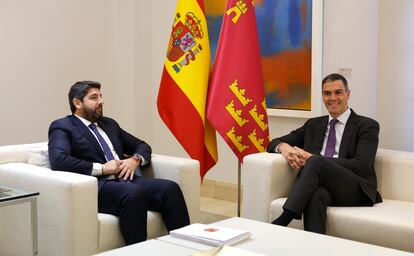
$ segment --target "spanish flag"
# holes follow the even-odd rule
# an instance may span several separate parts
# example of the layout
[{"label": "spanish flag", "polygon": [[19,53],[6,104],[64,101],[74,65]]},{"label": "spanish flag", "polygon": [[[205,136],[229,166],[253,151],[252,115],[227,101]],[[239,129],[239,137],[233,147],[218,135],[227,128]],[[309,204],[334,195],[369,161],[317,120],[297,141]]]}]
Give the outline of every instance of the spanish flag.
[{"label": "spanish flag", "polygon": [[264,88],[264,83],[260,57],[260,53],[256,23],[255,11],[251,0],[227,0],[214,67],[212,72],[208,95],[207,112],[207,118],[223,138],[241,162],[246,155],[265,151],[269,142],[269,133]]},{"label": "spanish flag", "polygon": [[207,121],[205,116],[207,95],[211,60],[207,25],[205,17],[203,0],[178,0],[176,12],[168,45],[166,57],[158,95],[157,103],[159,114],[162,119],[179,142],[190,156],[200,162],[200,175],[202,180],[208,170],[216,164],[217,160],[217,151],[215,131]]}]

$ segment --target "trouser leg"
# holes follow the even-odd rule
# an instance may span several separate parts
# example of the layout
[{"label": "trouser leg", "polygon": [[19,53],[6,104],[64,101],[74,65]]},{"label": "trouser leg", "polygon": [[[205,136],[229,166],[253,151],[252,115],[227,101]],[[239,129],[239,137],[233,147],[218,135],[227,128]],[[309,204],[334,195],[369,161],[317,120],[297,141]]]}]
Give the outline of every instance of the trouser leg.
[{"label": "trouser leg", "polygon": [[134,180],[134,183],[139,185],[145,190],[145,194],[148,210],[156,211],[161,213],[163,219],[168,231],[182,227],[190,224],[190,222],[187,207],[181,190],[179,186],[175,182],[167,180],[160,179],[144,178],[141,177]]},{"label": "trouser leg", "polygon": [[304,230],[311,231],[317,233],[326,234],[326,224],[327,208],[332,202],[331,196],[327,190],[322,187],[320,187],[314,191],[310,197],[307,205],[304,210]]},{"label": "trouser leg", "polygon": [[119,182],[114,180],[115,181],[107,181],[101,188],[98,195],[98,204],[99,212],[111,214],[119,217],[119,223],[122,234],[126,244],[127,245],[143,241],[145,241],[147,236],[147,210],[145,194],[145,190],[139,186],[132,183]]},{"label": "trouser leg", "polygon": [[[319,156],[311,156],[301,171],[297,179],[283,208],[295,213],[297,218],[300,219],[312,197],[313,193],[319,188],[324,187],[331,197],[331,201],[328,205],[349,206],[367,205],[367,198],[366,196],[360,187],[358,180],[358,176],[352,172],[335,163],[332,159]],[[318,200],[322,205],[324,204],[323,200]]]}]

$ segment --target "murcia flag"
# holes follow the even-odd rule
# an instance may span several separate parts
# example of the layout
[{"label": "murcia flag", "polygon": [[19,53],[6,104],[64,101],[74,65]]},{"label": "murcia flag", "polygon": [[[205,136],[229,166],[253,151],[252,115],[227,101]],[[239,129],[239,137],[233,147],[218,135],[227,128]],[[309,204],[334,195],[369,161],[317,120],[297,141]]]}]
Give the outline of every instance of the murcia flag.
[{"label": "murcia flag", "polygon": [[210,80],[207,108],[207,118],[224,139],[241,162],[246,155],[265,151],[269,141],[268,119],[266,109],[264,90],[264,83],[260,58],[260,53],[254,8],[251,0],[228,0],[226,6],[213,71]]},{"label": "murcia flag", "polygon": [[209,40],[207,30],[207,25],[205,17],[203,0],[179,0],[177,4],[175,17],[169,42],[161,80],[157,102],[158,109],[160,116],[173,134],[190,156],[200,162],[200,175],[202,179],[205,174],[217,162],[217,151],[215,131],[207,121],[205,115],[208,86],[208,82],[210,71],[210,55]]}]

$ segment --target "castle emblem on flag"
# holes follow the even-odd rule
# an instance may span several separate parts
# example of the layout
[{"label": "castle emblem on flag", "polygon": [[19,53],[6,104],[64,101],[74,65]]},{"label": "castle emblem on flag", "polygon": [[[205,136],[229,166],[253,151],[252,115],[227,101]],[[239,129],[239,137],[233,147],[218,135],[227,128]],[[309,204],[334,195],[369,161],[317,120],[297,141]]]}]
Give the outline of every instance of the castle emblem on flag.
[{"label": "castle emblem on flag", "polygon": [[259,138],[258,140],[256,130],[255,128],[248,136],[248,137],[253,144],[259,151],[259,152],[263,152],[265,151],[265,147],[263,145],[264,140],[263,138]]},{"label": "castle emblem on flag", "polygon": [[268,128],[268,126],[266,122],[264,122],[264,114],[258,114],[257,110],[257,106],[255,104],[254,107],[250,110],[249,111],[250,114],[256,122],[259,127],[264,131]]},{"label": "castle emblem on flag", "polygon": [[232,7],[226,11],[226,15],[230,15],[234,14],[234,18],[233,16],[232,21],[233,23],[237,23],[237,22],[240,17],[240,16],[248,11],[248,7],[246,2],[244,1],[246,0],[240,0],[236,2],[235,6]]},{"label": "castle emblem on flag", "polygon": [[183,16],[179,13],[177,13],[175,19],[170,38],[167,54],[167,59],[174,63],[172,67],[176,73],[179,73],[183,67],[190,64],[190,61],[194,61],[196,59],[196,55],[202,50],[202,45],[197,42],[198,39],[202,39],[204,37],[204,33],[201,24],[201,20],[196,17],[193,12],[188,12]]},{"label": "castle emblem on flag", "polygon": [[245,123],[249,122],[249,120],[242,118],[241,113],[242,115],[242,110],[236,110],[234,104],[234,100],[230,100],[232,101],[227,105],[225,107],[226,109],[229,113],[235,120],[239,125],[241,128]]},{"label": "castle emblem on flag", "polygon": [[239,151],[239,152],[243,152],[246,149],[250,147],[248,145],[244,145],[242,142],[243,137],[235,134],[235,127],[233,126],[226,134],[234,144]]},{"label": "castle emblem on flag", "polygon": [[[254,104],[253,100],[246,96],[246,89],[240,87],[237,79],[234,79],[232,83],[228,87],[233,94],[233,96],[229,104],[226,105],[225,108],[230,115],[235,121],[241,127],[251,122],[254,124],[250,131],[246,136],[257,149],[260,153],[261,152],[265,151],[264,143],[265,139],[260,137],[257,133],[257,129],[261,129],[264,133],[268,129],[268,125],[265,119],[265,115],[263,112],[266,108],[265,100],[258,104]],[[226,132],[227,136],[238,150],[240,153],[249,148],[244,141],[242,135],[236,134],[238,133],[235,126],[232,126],[231,129]],[[236,104],[235,101],[238,101],[240,109],[236,108]],[[243,115],[244,110],[250,114]]]},{"label": "castle emblem on flag", "polygon": [[234,81],[229,87],[231,90],[236,96],[243,105],[244,106],[245,106],[253,100],[246,97],[245,96],[245,89],[239,89],[238,86],[238,81],[236,78]]}]

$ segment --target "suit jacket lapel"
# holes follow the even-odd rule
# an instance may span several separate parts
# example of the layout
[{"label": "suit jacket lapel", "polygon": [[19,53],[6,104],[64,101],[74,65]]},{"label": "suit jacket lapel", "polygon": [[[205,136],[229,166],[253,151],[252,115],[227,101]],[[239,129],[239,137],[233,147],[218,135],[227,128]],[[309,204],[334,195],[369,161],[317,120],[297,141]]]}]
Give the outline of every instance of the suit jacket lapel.
[{"label": "suit jacket lapel", "polygon": [[105,156],[99,143],[95,137],[92,134],[88,127],[80,120],[76,117],[72,115],[71,117],[72,119],[72,123],[78,128],[79,132],[85,136],[89,141],[93,147],[104,160],[105,158]]},{"label": "suit jacket lapel", "polygon": [[357,115],[351,108],[351,113],[349,118],[344,129],[344,133],[343,133],[339,150],[338,158],[345,158],[346,154],[346,153],[348,150],[349,142],[351,139],[352,134],[353,134],[356,127],[357,119]]},{"label": "suit jacket lapel", "polygon": [[315,127],[316,133],[315,131],[315,136],[314,141],[315,139],[314,147],[315,145],[315,149],[314,153],[316,154],[320,154],[320,152],[321,152],[324,140],[328,122],[328,116],[325,116],[321,118],[321,122],[316,125]]}]

